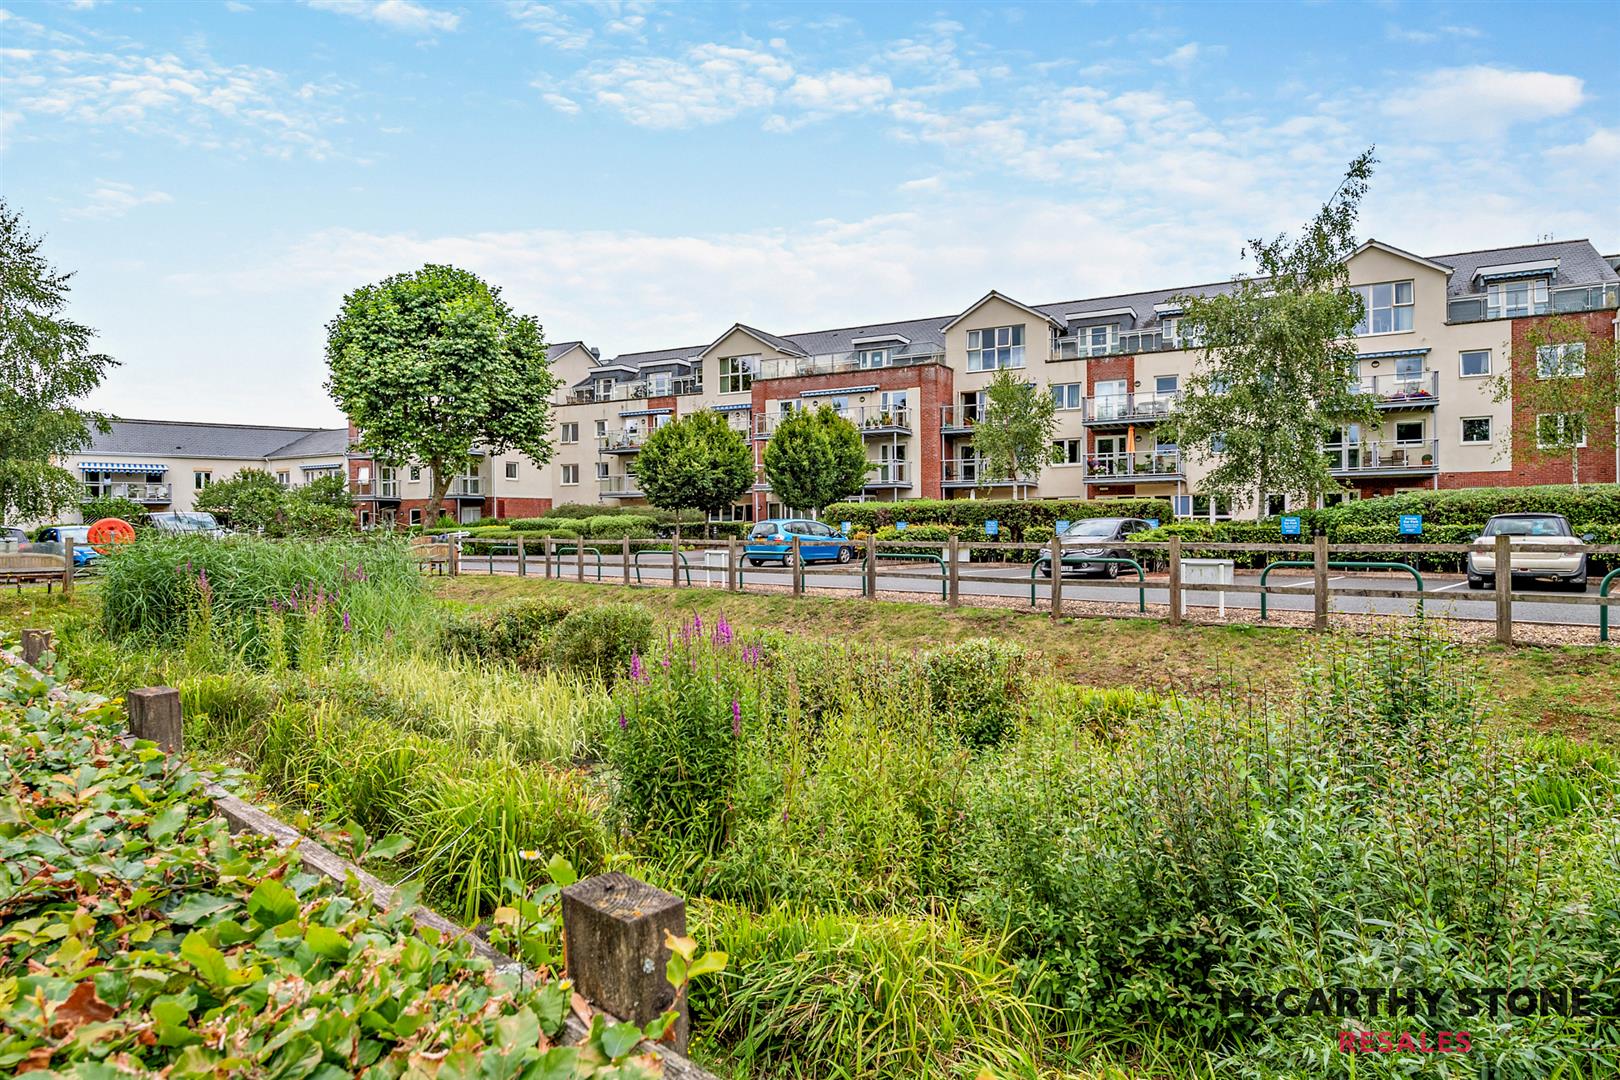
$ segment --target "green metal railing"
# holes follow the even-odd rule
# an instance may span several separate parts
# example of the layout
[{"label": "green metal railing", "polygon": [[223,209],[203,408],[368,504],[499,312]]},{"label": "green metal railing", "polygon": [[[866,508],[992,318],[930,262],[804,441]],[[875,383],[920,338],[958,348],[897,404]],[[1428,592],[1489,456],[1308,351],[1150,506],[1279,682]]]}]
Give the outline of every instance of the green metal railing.
[{"label": "green metal railing", "polygon": [[680,567],[685,570],[686,582],[688,586],[692,585],[690,565],[684,552],[676,551],[670,552],[648,549],[635,552],[632,559],[637,585],[641,583],[641,563],[644,556],[653,555],[660,556],[666,554],[672,554],[671,564],[672,568],[672,584],[675,580],[675,558],[679,557]]},{"label": "green metal railing", "polygon": [[1608,572],[1601,581],[1598,593],[1600,600],[1599,609],[1600,641],[1605,642],[1609,640],[1609,605],[1601,601],[1609,595],[1612,582],[1620,575],[1620,567]]},{"label": "green metal railing", "polygon": [[[1062,566],[1087,566],[1093,564],[1111,564],[1128,565],[1134,568],[1138,574],[1139,582],[1139,612],[1145,613],[1145,571],[1136,559],[1116,557],[1091,557],[1079,555],[1063,555],[1060,561]],[[1032,607],[1036,602],[1037,576],[1043,563],[1039,558],[1031,567],[1030,578],[1030,603]],[[1051,559],[1047,557],[1044,561],[1049,564]]]},{"label": "green metal railing", "polygon": [[594,556],[596,561],[596,580],[600,582],[603,578],[603,560],[599,549],[594,547],[583,547],[579,545],[556,545],[551,552],[556,565],[556,572],[559,579],[562,575],[561,557],[565,554],[571,554],[582,559],[585,552]]},{"label": "green metal railing", "polygon": [[[1400,570],[1410,573],[1415,580],[1419,594],[1418,601],[1420,609],[1422,605],[1423,580],[1419,572],[1409,564],[1388,562],[1328,561],[1326,565],[1328,569],[1366,570],[1371,569]],[[1268,619],[1268,594],[1264,591],[1267,578],[1272,570],[1283,567],[1300,568],[1315,568],[1315,562],[1307,560],[1288,560],[1271,563],[1264,567],[1260,575],[1260,617],[1263,621]]]},{"label": "green metal railing", "polygon": [[[878,559],[889,559],[930,562],[939,566],[941,595],[942,599],[947,598],[947,571],[945,562],[942,556],[897,552],[876,552]],[[867,579],[864,572],[861,577],[861,595],[866,595],[867,589]],[[864,556],[861,564],[864,569],[865,563]]]}]

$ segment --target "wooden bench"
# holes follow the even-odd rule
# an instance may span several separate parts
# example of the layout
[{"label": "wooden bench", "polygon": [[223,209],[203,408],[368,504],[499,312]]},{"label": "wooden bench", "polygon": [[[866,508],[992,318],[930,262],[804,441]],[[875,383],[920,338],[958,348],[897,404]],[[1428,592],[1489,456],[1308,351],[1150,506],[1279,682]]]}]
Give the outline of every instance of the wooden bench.
[{"label": "wooden bench", "polygon": [[448,569],[450,560],[450,544],[443,542],[436,542],[420,538],[410,541],[410,554],[421,570],[443,573]]},{"label": "wooden bench", "polygon": [[65,579],[65,561],[62,555],[40,552],[0,552],[0,587],[12,583],[20,595],[23,584],[45,583],[48,592]]}]

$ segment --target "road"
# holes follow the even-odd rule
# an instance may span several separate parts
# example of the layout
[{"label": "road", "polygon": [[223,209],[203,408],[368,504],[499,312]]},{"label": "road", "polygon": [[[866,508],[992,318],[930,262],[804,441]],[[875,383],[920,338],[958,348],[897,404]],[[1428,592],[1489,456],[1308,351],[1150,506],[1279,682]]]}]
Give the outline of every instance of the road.
[{"label": "road", "polygon": [[[1329,578],[1331,611],[1345,613],[1407,615],[1414,614],[1419,598],[1415,582],[1405,577],[1334,573]],[[1428,614],[1452,619],[1495,621],[1493,594],[1469,591],[1461,575],[1427,574],[1421,598]],[[1514,606],[1514,621],[1577,626],[1597,626],[1598,607],[1535,601],[1538,590],[1554,591],[1554,585],[1517,585]],[[1027,566],[963,566],[958,577],[961,594],[1028,598]],[[1310,576],[1284,576],[1278,571],[1267,582],[1285,589],[1268,595],[1267,606],[1273,610],[1312,611],[1314,606]],[[915,592],[940,597],[939,579],[898,575],[933,571],[928,564],[907,564],[904,570],[879,568],[879,592]],[[1063,590],[1064,600],[1134,603],[1138,592],[1089,583],[1094,579],[1066,575]],[[813,564],[807,569],[806,588],[845,589],[858,596],[862,576],[857,563],[846,569],[830,564]],[[1239,572],[1225,602],[1229,608],[1259,609],[1258,572]],[[463,573],[515,575],[518,568],[514,557],[463,556]],[[743,568],[743,584],[786,587],[792,582],[786,571],[778,567]],[[690,576],[694,585],[724,585],[724,570],[720,564],[705,570],[701,559],[693,558]],[[649,554],[639,567],[643,583],[668,582],[669,567]],[[1411,594],[1410,598],[1331,595],[1332,588],[1388,588]],[[1147,580],[1146,602],[1168,604],[1168,589],[1162,574]],[[616,583],[622,580],[622,560],[615,554],[604,554],[601,571],[603,581]],[[1218,606],[1217,593],[1185,592],[1188,607],[1208,608]],[[564,555],[557,576],[572,581],[578,572],[573,557]],[[543,561],[537,556],[529,558],[529,574],[542,577]],[[586,558],[585,581],[596,581],[596,561]],[[1047,596],[1047,581],[1040,578],[1037,597]],[[985,578],[1018,578],[1019,584],[993,581]],[[1588,585],[1588,594],[1596,596],[1597,578]],[[1571,595],[1561,588],[1554,595]]]}]

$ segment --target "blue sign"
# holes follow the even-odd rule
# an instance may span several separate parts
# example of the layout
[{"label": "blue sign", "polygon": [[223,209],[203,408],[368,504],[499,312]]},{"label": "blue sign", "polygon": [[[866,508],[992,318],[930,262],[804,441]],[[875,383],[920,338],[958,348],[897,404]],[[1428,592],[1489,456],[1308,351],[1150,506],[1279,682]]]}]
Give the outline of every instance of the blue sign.
[{"label": "blue sign", "polygon": [[1071,522],[1067,520],[1059,520],[1055,523],[1054,532],[1060,535],[1064,533],[1069,529]]},{"label": "blue sign", "polygon": [[1400,514],[1399,519],[1399,531],[1401,535],[1421,535],[1423,530],[1422,514]]},{"label": "blue sign", "polygon": [[1285,536],[1301,536],[1301,518],[1296,515],[1290,515],[1280,517],[1281,534]]},{"label": "blue sign", "polygon": [[841,530],[846,536],[850,534],[851,530],[851,521],[843,521],[841,524]]},{"label": "blue sign", "polygon": [[1160,519],[1143,519],[1146,520],[1150,528],[1157,529],[1161,523]]},{"label": "blue sign", "polygon": [[908,523],[904,520],[896,522],[896,528],[897,532],[904,532],[907,528]]},{"label": "blue sign", "polygon": [[985,533],[990,536],[994,536],[998,535],[999,529],[999,521],[992,519],[984,521]]}]

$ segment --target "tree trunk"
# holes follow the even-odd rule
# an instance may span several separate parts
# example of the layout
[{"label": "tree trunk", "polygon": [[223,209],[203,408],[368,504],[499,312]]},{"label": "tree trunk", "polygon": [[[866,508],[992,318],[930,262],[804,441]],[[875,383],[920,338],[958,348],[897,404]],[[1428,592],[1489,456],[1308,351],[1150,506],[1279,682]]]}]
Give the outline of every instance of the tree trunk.
[{"label": "tree trunk", "polygon": [[423,520],[424,526],[431,527],[444,512],[444,499],[454,478],[447,475],[447,471],[440,461],[431,461],[429,465],[433,479],[429,501],[424,511]]},{"label": "tree trunk", "polygon": [[1571,453],[1572,481],[1572,486],[1578,491],[1580,486],[1579,463],[1578,459],[1579,455],[1579,446],[1572,446]]}]

